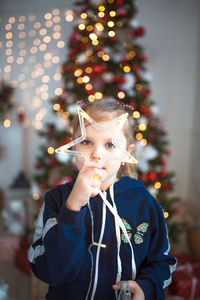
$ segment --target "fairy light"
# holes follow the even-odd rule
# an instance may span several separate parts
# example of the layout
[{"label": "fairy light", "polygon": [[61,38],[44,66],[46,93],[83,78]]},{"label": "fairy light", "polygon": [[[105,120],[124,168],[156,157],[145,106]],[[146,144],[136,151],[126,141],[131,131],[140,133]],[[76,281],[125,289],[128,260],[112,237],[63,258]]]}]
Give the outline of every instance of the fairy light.
[{"label": "fairy light", "polygon": [[131,59],[134,58],[136,54],[135,51],[131,51],[128,53],[128,57]]},{"label": "fairy light", "polygon": [[90,32],[91,31],[93,30],[93,26],[92,25],[88,25],[86,28],[86,30]]},{"label": "fairy light", "polygon": [[121,91],[122,92],[118,92],[118,94],[117,94],[119,99],[123,99],[125,97],[125,93]]},{"label": "fairy light", "polygon": [[89,74],[93,72],[91,71],[93,71],[91,67],[88,67],[84,70],[87,71],[85,72]]},{"label": "fairy light", "polygon": [[140,142],[142,146],[146,146],[147,144],[147,140],[146,139],[142,139]]},{"label": "fairy light", "polygon": [[9,128],[11,125],[11,121],[8,119],[6,119],[6,121],[5,119],[3,123],[5,128]]},{"label": "fairy light", "polygon": [[110,55],[104,54],[103,54],[102,58],[104,61],[108,61],[110,57],[108,56]]},{"label": "fairy light", "polygon": [[60,48],[64,48],[65,44],[65,42],[64,41],[60,41],[57,43],[57,47]]},{"label": "fairy light", "polygon": [[91,40],[96,40],[97,39],[97,35],[94,33],[90,33],[89,36]]},{"label": "fairy light", "polygon": [[58,96],[62,95],[63,91],[62,88],[56,88],[55,91],[55,95]]},{"label": "fairy light", "polygon": [[156,189],[160,189],[161,188],[161,184],[158,180],[158,182],[155,182],[154,186]]},{"label": "fairy light", "polygon": [[123,67],[124,72],[128,73],[129,71],[130,73],[131,68],[130,70],[130,66],[126,65]]},{"label": "fairy light", "polygon": [[167,219],[169,217],[169,213],[165,211],[164,214],[164,218]]},{"label": "fairy light", "polygon": [[53,38],[57,40],[58,39],[60,39],[61,35],[61,33],[60,32],[56,32],[53,34]]},{"label": "fairy light", "polygon": [[139,130],[144,131],[147,129],[147,125],[143,123],[139,124],[138,128],[139,126]]},{"label": "fairy light", "polygon": [[8,32],[6,35],[6,39],[12,39],[12,35],[13,37],[12,32]]},{"label": "fairy light", "polygon": [[137,141],[138,140],[142,140],[143,136],[141,133],[137,133],[136,136]]},{"label": "fairy light", "polygon": [[102,99],[103,95],[101,92],[95,92],[94,97],[95,95],[95,99],[99,100]]},{"label": "fairy light", "polygon": [[86,83],[85,89],[88,90],[92,90],[93,86],[92,85],[88,83],[87,85]]},{"label": "fairy light", "polygon": [[84,76],[82,79],[83,83],[88,83],[90,81],[90,77],[88,76]]},{"label": "fairy light", "polygon": [[138,83],[135,85],[136,90],[140,91],[141,89],[142,91],[143,86],[142,88],[142,84]]},{"label": "fairy light", "polygon": [[109,26],[107,27],[113,27],[114,26],[114,22],[112,21],[108,21],[107,25]]},{"label": "fairy light", "polygon": [[105,11],[105,7],[101,5],[101,6],[98,7],[98,9],[100,12],[104,12]]},{"label": "fairy light", "polygon": [[9,23],[14,24],[16,20],[15,17],[10,17],[8,21]]},{"label": "fairy light", "polygon": [[50,13],[46,13],[44,16],[44,17],[46,20],[50,20],[52,18],[52,14]]},{"label": "fairy light", "polygon": [[78,85],[79,84],[82,84],[83,82],[82,76],[81,78],[80,76],[77,80]]},{"label": "fairy light", "polygon": [[104,30],[104,26],[100,23],[96,23],[95,26],[99,31],[103,31]]},{"label": "fairy light", "polygon": [[100,57],[102,57],[104,54],[104,52],[102,51],[98,51],[97,55]]},{"label": "fairy light", "polygon": [[109,14],[111,17],[115,17],[116,16],[116,12],[114,11],[110,11]]},{"label": "fairy light", "polygon": [[34,193],[32,196],[33,200],[38,201],[40,199],[40,195],[38,193]]},{"label": "fairy light", "polygon": [[110,4],[113,4],[114,2],[114,0],[108,0],[106,1]]},{"label": "fairy light", "polygon": [[84,25],[86,24],[81,24],[83,23],[79,24],[78,28],[81,30],[84,30],[86,26]]},{"label": "fairy light", "polygon": [[98,13],[98,15],[101,19],[102,18],[105,16],[105,13],[101,11]]},{"label": "fairy light", "polygon": [[133,114],[133,118],[138,119],[140,116],[140,112],[136,111],[134,111]]},{"label": "fairy light", "polygon": [[98,40],[96,39],[97,40],[92,40],[92,43],[94,46],[99,44]]},{"label": "fairy light", "polygon": [[108,34],[108,36],[113,37],[115,36],[115,32],[113,31],[109,31]]},{"label": "fairy light", "polygon": [[73,16],[73,11],[71,10],[67,10],[65,13],[66,17],[65,18],[67,22],[69,22],[73,21],[74,17]]},{"label": "fairy light", "polygon": [[95,96],[93,95],[89,95],[88,98],[89,102],[94,102],[95,100]]},{"label": "fairy light", "polygon": [[56,150],[52,147],[48,147],[47,151],[48,153],[48,154],[52,155],[55,151]]},{"label": "fairy light", "polygon": [[86,56],[92,56],[93,52],[92,50],[88,50],[85,52]]},{"label": "fairy light", "polygon": [[86,19],[87,18],[87,14],[85,13],[83,13],[79,16],[83,19]]},{"label": "fairy light", "polygon": [[51,37],[49,36],[45,36],[43,39],[43,40],[45,43],[49,43],[51,41]]},{"label": "fairy light", "polygon": [[74,73],[75,76],[77,77],[81,76],[82,72],[83,72],[82,69],[77,69]]}]

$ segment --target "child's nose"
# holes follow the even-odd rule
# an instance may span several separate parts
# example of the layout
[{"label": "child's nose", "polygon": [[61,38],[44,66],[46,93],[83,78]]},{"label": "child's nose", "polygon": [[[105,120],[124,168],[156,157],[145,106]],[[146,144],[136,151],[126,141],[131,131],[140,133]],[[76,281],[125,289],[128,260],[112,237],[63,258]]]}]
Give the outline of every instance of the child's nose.
[{"label": "child's nose", "polygon": [[100,147],[96,147],[92,152],[91,155],[91,159],[95,161],[99,161],[102,160],[102,154],[103,156],[102,149]]}]

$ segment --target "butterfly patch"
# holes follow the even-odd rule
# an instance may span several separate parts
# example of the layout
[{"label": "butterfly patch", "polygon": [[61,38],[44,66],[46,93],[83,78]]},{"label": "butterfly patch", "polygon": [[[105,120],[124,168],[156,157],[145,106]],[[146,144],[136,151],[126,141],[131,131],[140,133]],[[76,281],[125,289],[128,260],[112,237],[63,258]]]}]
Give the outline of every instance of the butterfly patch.
[{"label": "butterfly patch", "polygon": [[144,222],[139,225],[137,227],[136,233],[134,234],[134,238],[135,244],[139,244],[143,243],[143,239],[144,235],[147,231],[149,226],[149,224],[145,222]]},{"label": "butterfly patch", "polygon": [[[135,244],[140,244],[144,242],[144,234],[147,232],[149,225],[147,222],[144,222],[137,226],[136,229],[135,234],[132,233],[133,230],[132,229],[128,222],[123,218],[122,217],[122,221],[127,231],[127,233],[130,239],[133,237],[131,236],[133,236]],[[121,238],[124,243],[128,243],[128,241],[125,236],[123,232],[121,235]]]}]

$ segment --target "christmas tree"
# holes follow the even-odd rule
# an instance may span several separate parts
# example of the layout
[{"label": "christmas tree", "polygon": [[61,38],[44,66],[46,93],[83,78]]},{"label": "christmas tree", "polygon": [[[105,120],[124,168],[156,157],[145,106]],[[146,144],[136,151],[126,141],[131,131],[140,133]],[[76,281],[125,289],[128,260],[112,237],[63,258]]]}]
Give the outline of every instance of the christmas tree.
[{"label": "christmas tree", "polygon": [[[68,155],[55,154],[54,149],[65,144],[71,140],[70,123],[78,106],[79,101],[86,102],[99,101],[103,98],[108,97],[115,99],[122,105],[129,106],[132,110],[130,114],[132,121],[136,144],[136,157],[139,162],[137,169],[138,177],[146,186],[150,192],[163,207],[168,226],[169,235],[172,241],[176,241],[182,224],[174,222],[173,217],[178,211],[175,203],[179,200],[168,196],[173,189],[175,180],[174,174],[167,171],[166,161],[169,154],[167,136],[159,119],[154,112],[156,108],[155,103],[150,99],[151,91],[149,82],[147,78],[145,65],[147,58],[142,48],[138,43],[138,39],[145,34],[145,28],[136,25],[135,18],[137,9],[133,0],[112,0],[96,1],[92,0],[78,3],[79,7],[83,6],[79,15],[78,24],[74,27],[68,42],[69,52],[66,60],[62,66],[63,85],[58,95],[52,101],[52,107],[58,118],[65,120],[65,125],[61,131],[53,123],[46,124],[45,130],[39,133],[46,138],[46,144],[42,146],[35,166],[37,170],[35,178],[41,190],[44,191],[56,185],[70,181],[76,172],[71,159]],[[35,193],[35,200],[40,197]]]}]

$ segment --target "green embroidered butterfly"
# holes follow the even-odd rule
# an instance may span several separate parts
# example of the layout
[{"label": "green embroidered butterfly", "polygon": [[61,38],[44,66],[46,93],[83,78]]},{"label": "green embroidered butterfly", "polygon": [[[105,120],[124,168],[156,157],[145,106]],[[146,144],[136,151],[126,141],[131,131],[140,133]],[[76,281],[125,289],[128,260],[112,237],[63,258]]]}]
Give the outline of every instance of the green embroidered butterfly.
[{"label": "green embroidered butterfly", "polygon": [[[138,225],[136,229],[136,233],[134,235],[134,240],[135,244],[139,244],[143,243],[144,240],[143,239],[145,233],[147,232],[149,225],[147,222],[144,222],[139,225]],[[131,239],[132,235],[132,229],[131,227],[126,220],[122,218],[122,221],[127,231],[127,233],[130,239]],[[121,238],[124,243],[128,243],[127,239],[126,238],[122,232],[121,237]]]}]

